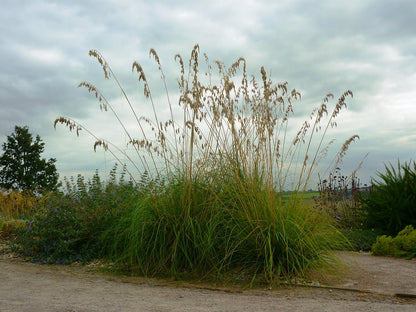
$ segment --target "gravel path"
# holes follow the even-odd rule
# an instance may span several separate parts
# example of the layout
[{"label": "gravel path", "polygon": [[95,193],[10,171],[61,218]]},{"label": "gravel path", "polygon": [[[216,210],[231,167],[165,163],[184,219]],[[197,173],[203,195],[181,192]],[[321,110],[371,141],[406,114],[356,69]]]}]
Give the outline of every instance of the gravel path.
[{"label": "gravel path", "polygon": [[[416,299],[406,299],[392,295],[398,293],[416,294],[416,260],[411,261],[380,257],[374,257],[367,254],[349,253],[340,253],[340,257],[348,263],[347,270],[342,278],[325,280],[332,288],[315,288],[297,287],[268,290],[257,289],[253,290],[215,289],[211,286],[198,286],[174,285],[155,280],[110,276],[92,272],[81,266],[53,266],[34,264],[17,260],[4,258],[0,259],[0,311],[43,312],[89,312],[178,311],[329,311],[416,311]],[[346,290],[341,290],[335,287],[342,287],[368,290],[373,292],[361,292]]]}]

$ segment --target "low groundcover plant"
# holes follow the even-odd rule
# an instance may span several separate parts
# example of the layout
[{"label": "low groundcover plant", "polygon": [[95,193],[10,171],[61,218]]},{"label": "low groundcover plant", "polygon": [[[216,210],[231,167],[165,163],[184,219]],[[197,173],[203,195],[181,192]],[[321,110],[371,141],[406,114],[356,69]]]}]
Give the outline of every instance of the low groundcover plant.
[{"label": "low groundcover plant", "polygon": [[372,245],[372,251],[374,255],[383,256],[389,256],[400,257],[410,259],[414,258],[416,255],[416,231],[412,225],[407,225],[403,230],[399,232],[397,236],[393,238],[389,236],[384,235],[377,237],[377,241]]}]

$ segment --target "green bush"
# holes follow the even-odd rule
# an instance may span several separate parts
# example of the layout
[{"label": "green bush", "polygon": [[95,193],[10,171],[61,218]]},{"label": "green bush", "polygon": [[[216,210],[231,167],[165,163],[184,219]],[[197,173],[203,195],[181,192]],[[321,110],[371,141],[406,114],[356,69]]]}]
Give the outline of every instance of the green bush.
[{"label": "green bush", "polygon": [[355,251],[370,251],[373,245],[376,241],[379,233],[373,229],[361,229],[340,229],[341,233],[349,240],[350,244],[346,246],[349,249]]},{"label": "green bush", "polygon": [[13,242],[13,249],[33,259],[46,263],[70,263],[79,259],[82,254],[88,249],[82,250],[86,240],[83,235],[84,230],[82,218],[73,212],[70,205],[61,205],[47,211],[45,215],[36,215],[33,221],[31,221],[27,227],[18,229],[18,236]]},{"label": "green bush", "polygon": [[17,236],[12,242],[12,248],[23,255],[37,261],[48,263],[70,263],[76,261],[86,261],[101,257],[102,253],[99,237],[107,228],[111,226],[127,207],[137,200],[139,193],[136,187],[129,183],[125,183],[123,179],[116,183],[115,178],[116,166],[112,171],[109,183],[102,184],[97,172],[91,181],[86,182],[80,174],[77,179],[66,180],[66,190],[62,192],[56,192],[49,196],[46,202],[47,210],[38,214],[24,227],[20,227],[17,232]]},{"label": "green bush", "polygon": [[372,249],[373,255],[380,256],[385,256],[389,255],[392,256],[396,254],[396,247],[391,236],[382,235],[382,236],[377,237],[377,241],[373,244]]},{"label": "green bush", "polygon": [[408,225],[394,238],[385,235],[378,237],[376,243],[372,247],[372,251],[374,255],[392,256],[397,257],[412,258],[416,256],[416,231],[412,225]]},{"label": "green bush", "polygon": [[373,191],[364,198],[362,200],[364,212],[364,224],[366,228],[373,228],[381,230],[383,233],[394,236],[407,224],[411,224],[416,227],[416,162],[408,164],[401,165],[399,161],[397,171],[391,164],[390,167],[385,166],[386,174],[378,173],[381,180],[373,183]]},{"label": "green bush", "polygon": [[402,250],[406,252],[416,252],[416,231],[413,227],[413,226],[410,225],[405,227],[394,239],[394,241],[399,250]]}]

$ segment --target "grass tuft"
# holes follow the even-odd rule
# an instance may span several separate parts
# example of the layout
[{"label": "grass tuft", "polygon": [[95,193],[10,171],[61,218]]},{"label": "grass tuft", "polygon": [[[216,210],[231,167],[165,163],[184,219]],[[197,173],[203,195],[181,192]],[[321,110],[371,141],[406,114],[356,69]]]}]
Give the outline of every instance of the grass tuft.
[{"label": "grass tuft", "polygon": [[[230,272],[238,272],[253,279],[260,277],[270,283],[282,277],[304,275],[306,271],[329,262],[331,250],[342,245],[344,238],[335,229],[332,219],[312,208],[312,202],[303,200],[308,183],[327,148],[325,137],[329,129],[336,126],[336,119],[352,93],[348,90],[340,96],[331,113],[328,106],[334,95],[328,94],[291,139],[291,120],[295,102],[300,101],[301,95],[296,89],[289,90],[287,82],[275,84],[262,66],[260,80],[247,75],[245,58],[240,58],[228,68],[221,62],[215,61],[216,72],[205,54],[204,59],[207,70],[203,73],[199,45],[194,46],[187,66],[180,55],[174,56],[180,68],[178,83],[179,96],[178,107],[173,106],[170,100],[161,61],[155,50],[150,49],[150,57],[154,59],[161,74],[166,93],[170,116],[165,122],[161,120],[143,68],[137,61],[131,66],[143,88],[144,96],[152,108],[153,117],[139,116],[135,108],[103,56],[94,50],[89,54],[97,59],[104,71],[105,78],[114,80],[133,115],[140,135],[134,138],[111,104],[97,88],[86,82],[79,84],[97,97],[103,111],[112,112],[134,148],[135,156],[128,154],[112,143],[98,138],[87,130],[96,141],[94,147],[102,146],[127,168],[128,173],[141,193],[135,203],[128,206],[101,235],[102,255],[135,272],[146,276],[197,277],[211,276],[220,277]],[[54,121],[78,132],[86,127],[67,117],[61,117]],[[335,167],[341,160],[350,145],[358,136],[354,135],[346,140],[335,160]],[[290,187],[294,192],[289,199],[283,199],[283,192]],[[173,118],[178,112],[183,117],[179,120]]]}]

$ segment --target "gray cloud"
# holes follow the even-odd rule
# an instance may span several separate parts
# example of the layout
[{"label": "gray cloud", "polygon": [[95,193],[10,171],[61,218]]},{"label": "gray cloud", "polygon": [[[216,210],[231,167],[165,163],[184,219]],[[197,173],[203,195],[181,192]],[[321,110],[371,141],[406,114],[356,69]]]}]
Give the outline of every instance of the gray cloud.
[{"label": "gray cloud", "polygon": [[151,114],[151,110],[143,96],[136,74],[131,73],[132,62],[136,60],[142,64],[148,77],[160,112],[166,111],[163,87],[156,64],[148,57],[149,48],[155,48],[160,56],[172,98],[177,93],[176,84],[179,69],[173,58],[177,52],[187,58],[194,44],[199,43],[202,51],[207,53],[211,60],[220,60],[229,65],[241,56],[246,57],[249,73],[259,77],[259,69],[263,64],[275,82],[289,81],[289,88],[295,88],[303,94],[303,100],[296,105],[297,116],[309,113],[329,91],[335,94],[335,100],[347,89],[354,91],[354,99],[348,99],[348,112],[339,116],[339,127],[332,132],[339,143],[357,132],[362,139],[353,145],[344,164],[346,172],[353,169],[366,153],[370,153],[361,170],[364,180],[383,168],[383,162],[394,162],[399,158],[404,161],[415,157],[416,77],[416,22],[416,3],[410,0],[352,1],[161,1],[154,2],[142,1],[17,1],[5,0],[0,13],[0,141],[13,131],[14,125],[26,125],[45,140],[47,157],[56,157],[61,175],[92,172],[97,168],[109,168],[114,161],[107,155],[92,152],[92,140],[85,135],[77,138],[62,127],[55,132],[52,125],[55,118],[64,115],[80,120],[102,136],[120,133],[116,123],[110,125],[111,116],[100,113],[97,102],[84,90],[77,88],[78,83],[85,80],[94,83],[122,110],[129,108],[121,100],[121,93],[113,81],[105,81],[99,64],[88,56],[88,49],[97,49],[104,55],[141,114]]}]

